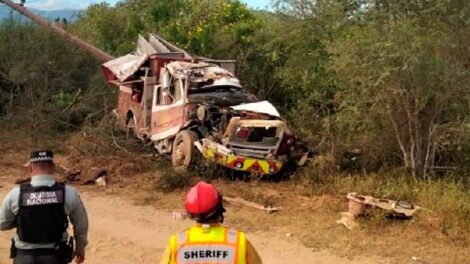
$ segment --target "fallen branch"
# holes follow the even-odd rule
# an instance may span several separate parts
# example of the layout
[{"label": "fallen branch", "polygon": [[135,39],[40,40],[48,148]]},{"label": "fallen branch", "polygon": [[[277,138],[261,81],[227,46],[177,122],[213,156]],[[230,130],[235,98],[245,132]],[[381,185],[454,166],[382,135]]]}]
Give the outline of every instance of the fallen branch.
[{"label": "fallen branch", "polygon": [[64,114],[75,105],[79,98],[82,92],[83,91],[79,88],[73,99],[69,105],[62,111],[60,115],[63,115]]},{"label": "fallen branch", "polygon": [[111,130],[111,134],[113,142],[114,145],[121,150],[129,154],[131,153],[126,149],[118,144],[115,138],[113,130]]},{"label": "fallen branch", "polygon": [[91,167],[91,168],[87,170],[81,178],[79,184],[82,185],[95,184],[96,181],[100,178],[107,177],[108,175],[109,174],[107,169],[100,168],[96,167]]},{"label": "fallen branch", "polygon": [[224,196],[223,198],[224,200],[225,201],[229,203],[236,204],[244,206],[249,207],[256,209],[265,211],[269,213],[273,213],[282,210],[282,208],[280,207],[263,206],[263,205],[253,202],[247,201],[240,197],[234,198]]}]

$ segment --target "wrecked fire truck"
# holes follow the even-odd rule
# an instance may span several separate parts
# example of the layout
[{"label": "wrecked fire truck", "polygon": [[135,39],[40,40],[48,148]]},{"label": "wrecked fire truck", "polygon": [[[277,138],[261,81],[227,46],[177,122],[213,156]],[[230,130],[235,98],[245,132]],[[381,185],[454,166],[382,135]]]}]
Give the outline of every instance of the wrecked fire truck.
[{"label": "wrecked fire truck", "polygon": [[146,142],[151,142],[160,154],[170,154],[174,168],[186,169],[198,154],[232,170],[244,172],[258,176],[278,174],[291,165],[303,165],[307,159],[307,152],[281,118],[275,107],[267,101],[260,101],[253,95],[244,90],[235,75],[235,61],[225,60],[215,60],[191,55],[156,35],[151,34],[148,40],[139,35],[136,52],[115,59],[105,52],[67,32],[58,25],[51,23],[29,11],[26,7],[8,0],[0,0],[4,4],[26,16],[38,24],[49,29],[64,39],[86,51],[102,62],[103,73],[109,83],[119,88],[118,105],[115,113],[122,128],[132,135]]},{"label": "wrecked fire truck", "polygon": [[226,60],[215,60],[199,57],[193,57],[156,35],[150,34],[149,42],[139,35],[137,52],[116,59],[103,64],[104,73],[109,82],[119,87],[119,101],[116,113],[122,127],[143,141],[152,141],[160,154],[170,154],[173,166],[177,168],[187,168],[198,153],[230,169],[260,176],[280,173],[286,164],[293,162],[300,165],[306,161],[306,153],[299,145],[295,136],[289,129],[274,106],[266,101],[260,101],[253,95],[243,90],[239,80],[234,76],[235,62]]}]

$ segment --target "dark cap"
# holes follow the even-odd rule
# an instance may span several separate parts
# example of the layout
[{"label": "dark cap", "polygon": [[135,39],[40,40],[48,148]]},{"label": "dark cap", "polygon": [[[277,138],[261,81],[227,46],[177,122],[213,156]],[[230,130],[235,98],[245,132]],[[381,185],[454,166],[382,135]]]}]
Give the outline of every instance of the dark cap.
[{"label": "dark cap", "polygon": [[41,163],[39,162],[53,163],[53,161],[54,155],[52,151],[48,150],[41,150],[39,151],[33,151],[31,154],[29,163]]}]

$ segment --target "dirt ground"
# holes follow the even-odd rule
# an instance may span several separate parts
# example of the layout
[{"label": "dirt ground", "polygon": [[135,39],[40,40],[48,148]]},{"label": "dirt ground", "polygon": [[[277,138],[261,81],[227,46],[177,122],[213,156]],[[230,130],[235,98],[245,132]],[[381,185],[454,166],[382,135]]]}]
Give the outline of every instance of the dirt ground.
[{"label": "dirt ground", "polygon": [[[157,209],[151,206],[143,206],[135,205],[124,197],[107,194],[101,191],[97,191],[92,188],[82,188],[81,193],[89,214],[90,222],[90,243],[87,253],[87,263],[101,264],[156,263],[165,247],[168,237],[174,232],[190,226],[191,222],[187,220],[174,221],[172,211]],[[249,238],[259,250],[264,263],[280,264],[297,263],[387,263],[379,258],[362,257],[352,260],[337,256],[326,250],[317,251],[307,248],[294,239],[272,231],[262,231],[248,234]],[[7,256],[12,232],[1,232],[0,237],[0,264],[12,263]],[[0,195],[2,199],[13,185],[7,184],[0,188]],[[6,176],[2,176],[2,183],[6,180]]]},{"label": "dirt ground", "polygon": [[[348,208],[343,195],[333,196],[309,196],[299,187],[292,183],[274,183],[264,182],[258,183],[236,182],[220,179],[213,182],[225,195],[242,197],[255,202],[283,207],[283,211],[273,214],[269,214],[249,208],[227,205],[226,224],[243,230],[258,250],[264,262],[270,264],[304,263],[308,264],[321,263],[411,263],[469,263],[470,253],[468,246],[443,235],[434,224],[436,220],[422,211],[413,221],[396,221],[379,218],[364,219],[359,221],[361,227],[352,232],[337,224],[341,212]],[[157,263],[170,235],[191,226],[191,222],[187,220],[173,220],[174,210],[181,212],[185,189],[164,193],[156,190],[155,183],[161,175],[158,170],[148,172],[130,173],[105,187],[91,186],[78,186],[89,214],[90,224],[89,244],[86,263],[101,264]],[[0,136],[0,201],[13,186],[14,179],[25,175],[23,164],[29,148]],[[11,263],[8,254],[12,232],[0,232],[0,264]]]},{"label": "dirt ground", "polygon": [[[173,233],[191,226],[191,222],[187,220],[173,220],[173,214],[174,210],[181,211],[183,192],[176,192],[169,194],[155,193],[144,189],[138,190],[139,183],[123,188],[116,186],[101,187],[91,186],[82,186],[78,187],[88,212],[90,221],[89,246],[87,250],[87,263],[96,264],[112,264],[157,263],[166,245],[168,237]],[[228,206],[228,223],[246,230],[249,238],[258,250],[264,262],[270,264],[307,263],[393,263],[382,258],[369,256],[365,257],[359,256],[352,259],[335,254],[327,249],[317,250],[304,246],[295,235],[287,237],[285,231],[268,228],[254,228],[257,220],[252,221],[253,214],[268,218],[273,217],[264,213],[243,208]],[[0,163],[0,199],[2,200],[8,192],[14,186],[13,182],[16,178],[24,176],[24,170],[21,165],[25,154],[4,148],[4,156]],[[0,264],[12,263],[8,258],[10,242],[13,231],[0,232]],[[243,223],[247,223],[247,229],[243,228]]]}]

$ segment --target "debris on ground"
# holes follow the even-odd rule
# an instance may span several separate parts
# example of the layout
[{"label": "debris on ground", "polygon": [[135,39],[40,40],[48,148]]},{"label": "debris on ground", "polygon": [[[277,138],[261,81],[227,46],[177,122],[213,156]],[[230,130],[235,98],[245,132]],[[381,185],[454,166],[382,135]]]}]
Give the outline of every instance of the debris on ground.
[{"label": "debris on ground", "polygon": [[253,208],[256,209],[265,211],[269,213],[273,213],[282,210],[282,208],[280,207],[263,206],[263,205],[245,200],[244,199],[239,197],[233,198],[225,196],[224,198],[223,196],[224,201],[228,202],[228,203],[240,205]]},{"label": "debris on ground", "polygon": [[103,176],[95,180],[95,185],[99,186],[103,186],[103,187],[107,185],[106,176]]},{"label": "debris on ground", "polygon": [[80,181],[80,177],[82,173],[82,170],[74,168],[70,168],[70,167],[66,165],[70,165],[67,159],[61,155],[56,155],[55,160],[55,164],[56,172],[66,183],[76,182]]},{"label": "debris on ground", "polygon": [[[69,184],[106,186],[111,182],[117,182],[121,178],[138,174],[141,170],[140,161],[132,159],[115,156],[100,160],[85,160],[81,159],[77,161],[72,156],[65,157],[61,155],[57,155],[55,158],[55,173],[59,182],[64,182]],[[14,180],[14,184],[21,184],[30,182],[30,176],[20,176]],[[24,166],[26,167],[30,164],[26,164]]]},{"label": "debris on ground", "polygon": [[75,182],[80,181],[80,176],[82,172],[82,170],[74,170],[76,169],[68,171],[64,174],[65,176],[66,183],[67,182]]},{"label": "debris on ground", "polygon": [[337,224],[339,224],[343,225],[350,230],[357,228],[359,225],[354,220],[356,219],[348,212],[342,212],[341,215],[341,219],[337,221]]},{"label": "debris on ground", "polygon": [[184,213],[180,211],[173,211],[172,216],[173,214],[173,220],[177,221],[181,221],[186,219],[187,217],[188,216]]},{"label": "debris on ground", "polygon": [[413,256],[414,257],[411,257],[412,260],[420,263],[429,263],[427,262],[422,258]]},{"label": "debris on ground", "polygon": [[[117,183],[126,177],[132,177],[132,176],[140,173],[143,169],[143,164],[147,161],[136,155],[135,157],[112,155],[97,159],[93,158],[85,159],[80,156],[84,154],[77,153],[68,155],[67,157],[59,155],[55,158],[56,170],[59,180],[64,181],[70,184],[85,185],[100,185],[104,186],[113,183]],[[96,181],[102,177],[106,177],[97,183]],[[73,139],[73,141],[81,139],[77,137]],[[89,155],[93,155],[91,152]]]},{"label": "debris on ground", "polygon": [[95,184],[97,180],[98,180],[107,176],[108,175],[108,171],[105,169],[100,168],[96,167],[91,167],[85,174],[82,178],[81,176],[80,183],[78,184],[84,185],[91,184]]},{"label": "debris on ground", "polygon": [[367,208],[377,208],[382,209],[390,213],[390,216],[397,218],[411,218],[413,214],[422,208],[407,201],[373,198],[375,197],[362,195],[355,193],[350,193],[345,197],[349,200],[348,207],[348,212],[341,213],[342,218],[336,222],[345,226],[349,229],[353,229],[359,225],[354,221],[354,220],[365,212]]}]

